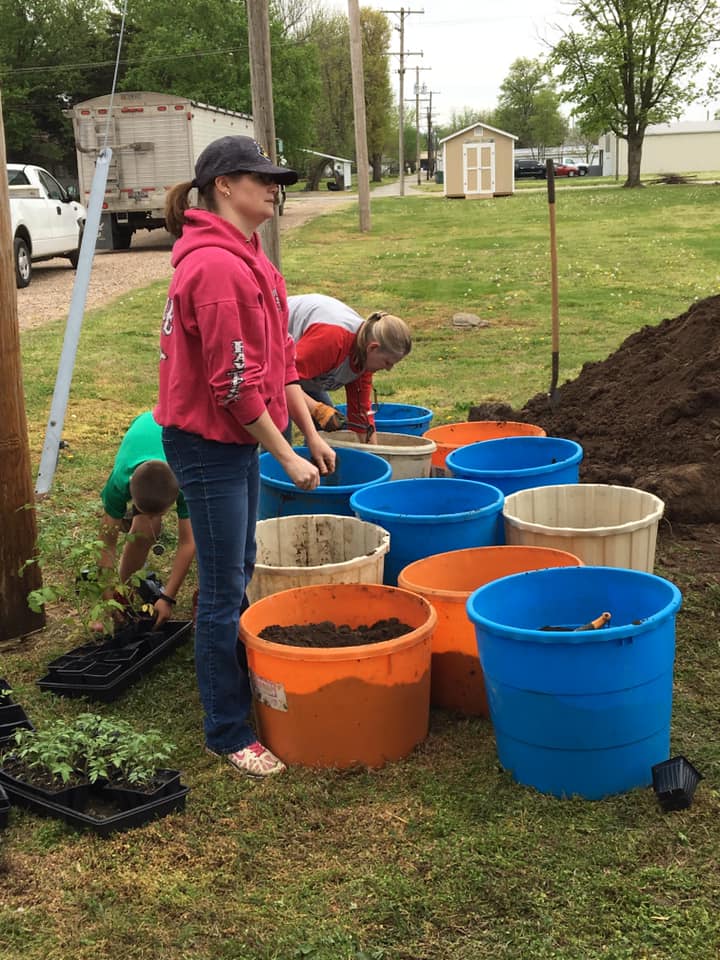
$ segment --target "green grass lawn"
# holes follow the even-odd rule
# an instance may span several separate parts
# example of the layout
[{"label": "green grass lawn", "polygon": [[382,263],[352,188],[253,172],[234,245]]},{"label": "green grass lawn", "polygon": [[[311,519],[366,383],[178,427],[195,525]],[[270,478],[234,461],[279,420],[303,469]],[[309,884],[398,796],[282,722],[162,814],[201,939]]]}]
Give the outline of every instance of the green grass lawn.
[{"label": "green grass lawn", "polygon": [[[57,822],[15,812],[0,842],[0,960],[443,960],[715,960],[720,939],[719,813],[717,716],[720,705],[717,566],[712,555],[667,541],[658,570],[679,583],[686,596],[679,622],[672,752],[687,754],[707,776],[690,811],[662,816],[649,789],[599,802],[560,801],[519,786],[498,766],[490,723],[433,712],[429,738],[412,756],[380,771],[343,773],[294,770],[275,782],[258,785],[238,778],[204,754],[191,648],[184,647],[116,702],[91,709],[160,729],[178,745],[174,761],[192,788],[186,812],[107,840],[74,833]],[[345,298],[363,314],[382,307],[406,318],[414,332],[413,352],[399,367],[376,378],[380,397],[431,406],[438,422],[465,419],[469,404],[490,398],[520,404],[550,381],[550,294],[547,203],[543,194],[525,194],[501,200],[468,202],[412,197],[372,201],[372,233],[360,235],[354,208],[327,215],[286,236],[282,263],[290,292],[319,291]],[[566,191],[556,202],[560,274],[561,378],[574,378],[583,363],[604,358],[633,330],[679,313],[720,286],[720,189],[694,186],[628,190]],[[159,283],[86,315],[55,484],[39,511],[45,582],[71,585],[77,571],[68,568],[68,551],[94,535],[99,493],[128,420],[155,398],[158,330],[166,289]],[[88,704],[41,694],[35,684],[48,661],[80,641],[81,631],[69,602],[52,608],[45,632],[0,649],[2,670],[36,725],[85,710]],[[63,333],[60,321],[23,334],[25,391],[34,463],[38,460]],[[492,325],[470,330],[451,327],[457,311],[473,311]],[[168,523],[159,571],[165,573],[175,537]],[[192,583],[181,594],[180,613],[188,613]]]}]

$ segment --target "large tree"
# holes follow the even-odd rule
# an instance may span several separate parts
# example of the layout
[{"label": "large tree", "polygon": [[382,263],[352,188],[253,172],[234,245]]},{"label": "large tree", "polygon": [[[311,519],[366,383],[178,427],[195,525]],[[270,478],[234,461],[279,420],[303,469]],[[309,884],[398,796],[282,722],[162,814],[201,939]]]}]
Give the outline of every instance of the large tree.
[{"label": "large tree", "polygon": [[[125,90],[153,90],[187,97],[216,106],[248,113],[252,113],[246,6],[242,0],[136,0],[133,7],[132,34],[127,53],[130,63],[122,85]],[[314,51],[304,47],[294,32],[299,28],[294,18],[289,26],[280,8],[272,6],[270,19],[275,127],[289,161],[295,162],[299,148],[312,136],[311,113],[305,106],[315,100],[318,88]]]},{"label": "large tree", "polygon": [[566,125],[559,111],[559,98],[554,89],[547,65],[541,59],[518,58],[511,65],[509,73],[502,83],[495,118],[497,126],[517,136],[519,147],[532,148],[539,157],[543,155],[545,147],[553,143],[559,144],[564,137]]},{"label": "large tree", "polygon": [[[316,10],[307,27],[306,49],[313,45],[319,68],[321,90],[315,101],[306,106],[315,113],[315,138],[306,146],[320,153],[352,158],[355,153],[353,100],[348,17],[343,14],[321,9]],[[382,156],[391,109],[391,93],[387,52],[390,35],[390,27],[386,17],[378,11],[360,8],[362,37],[368,153],[373,167],[373,178],[379,177]],[[308,162],[308,188],[315,189],[327,164],[320,158]]]},{"label": "large tree", "polygon": [[696,79],[707,63],[711,43],[720,35],[718,4],[713,0],[573,0],[572,13],[579,26],[564,31],[553,52],[553,60],[560,68],[560,83],[564,86],[566,99],[574,103],[577,116],[590,128],[610,130],[628,142],[628,174],[625,187],[639,187],[643,141],[648,125],[677,118],[683,106],[699,97]]},{"label": "large tree", "polygon": [[0,0],[0,74],[8,160],[31,162],[50,167],[61,177],[69,177],[75,169],[72,127],[62,111],[72,102],[96,95],[109,87],[112,74],[112,14],[101,0]]},{"label": "large tree", "polygon": [[360,12],[361,20],[368,156],[372,170],[372,181],[381,181],[383,151],[391,121],[393,101],[389,71],[388,58],[391,30],[390,24],[387,18],[382,12],[363,7]]}]

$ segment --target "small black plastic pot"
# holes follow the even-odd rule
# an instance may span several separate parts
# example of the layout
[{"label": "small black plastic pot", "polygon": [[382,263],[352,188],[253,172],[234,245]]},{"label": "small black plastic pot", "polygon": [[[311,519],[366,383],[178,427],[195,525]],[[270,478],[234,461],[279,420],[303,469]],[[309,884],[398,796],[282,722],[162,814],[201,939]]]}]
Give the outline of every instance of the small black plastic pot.
[{"label": "small black plastic pot", "polygon": [[[0,722],[0,748],[4,748],[14,741],[14,734],[17,729],[24,729],[33,730],[32,724],[27,719],[23,717],[14,722],[6,724]],[[23,713],[22,709],[20,712]]]},{"label": "small black plastic pot", "polygon": [[[0,699],[0,749],[6,748],[13,738],[15,730],[19,728],[34,729],[23,708],[12,700],[11,696],[7,695]],[[0,689],[6,689],[6,681],[0,677]]]},{"label": "small black plastic pot", "polygon": [[[11,695],[9,694],[0,693],[0,707],[11,705],[13,702]],[[4,678],[0,678],[0,691],[8,690],[11,689],[6,679]]]},{"label": "small black plastic pot", "polygon": [[22,791],[30,795],[54,804],[60,804],[70,809],[82,809],[89,786],[84,784],[77,786],[67,786],[54,789],[45,788],[34,783],[17,777],[11,774],[4,768],[0,768],[0,783],[11,795],[18,790]]},{"label": "small black plastic pot", "polygon": [[697,785],[704,776],[683,756],[678,756],[652,766],[652,776],[653,788],[662,809],[666,812],[684,809],[690,807]]},{"label": "small black plastic pot", "polygon": [[114,799],[121,809],[125,810],[132,809],[142,804],[149,803],[170,795],[180,789],[180,772],[172,770],[157,770],[153,783],[146,789],[115,785],[111,781],[104,784],[102,788],[103,794]]}]

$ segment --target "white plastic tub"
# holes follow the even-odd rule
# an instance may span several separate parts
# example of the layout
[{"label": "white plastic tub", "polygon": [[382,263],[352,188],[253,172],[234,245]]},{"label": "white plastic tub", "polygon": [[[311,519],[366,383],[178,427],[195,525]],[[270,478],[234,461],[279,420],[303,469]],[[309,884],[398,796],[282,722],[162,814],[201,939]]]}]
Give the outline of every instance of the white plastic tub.
[{"label": "white plastic tub", "polygon": [[333,447],[343,447],[362,448],[385,459],[392,467],[392,480],[405,479],[420,477],[425,478],[430,477],[432,457],[436,450],[437,444],[431,439],[413,435],[384,432],[377,432],[377,444],[365,444],[361,436],[350,430],[323,433],[324,438]]},{"label": "white plastic tub", "polygon": [[636,488],[599,484],[563,484],[521,490],[506,497],[503,509],[506,544],[551,547],[568,551],[580,558],[585,565],[622,567],[652,573],[654,565],[658,525],[664,510],[664,502],[654,495]]},{"label": "white plastic tub", "polygon": [[389,533],[378,525],[352,517],[318,514],[290,516],[259,521],[256,528],[257,558],[255,571],[248,589],[248,597],[251,603],[271,594],[297,587],[341,583],[383,583],[385,556],[389,548]]}]

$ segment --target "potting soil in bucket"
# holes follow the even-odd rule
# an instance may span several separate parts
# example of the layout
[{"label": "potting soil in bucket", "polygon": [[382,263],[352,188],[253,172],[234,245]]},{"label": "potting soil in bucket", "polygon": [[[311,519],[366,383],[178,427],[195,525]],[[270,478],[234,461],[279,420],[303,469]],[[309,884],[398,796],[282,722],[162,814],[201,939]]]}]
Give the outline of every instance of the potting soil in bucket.
[{"label": "potting soil in bucket", "polygon": [[[378,767],[406,756],[427,736],[429,720],[431,635],[436,623],[435,609],[423,598],[413,593],[377,584],[336,584],[298,588],[277,593],[252,604],[241,616],[240,633],[246,647],[260,740],[286,763],[325,768]],[[391,618],[399,621],[405,632],[385,641],[347,646],[296,646],[262,639],[266,631],[333,624],[356,630]]]},{"label": "potting soil in bucket", "polygon": [[[364,450],[343,449],[337,451],[336,467],[333,473],[321,477],[319,486],[313,490],[302,490],[294,485],[281,465],[269,452],[260,455],[260,487],[258,519],[269,519],[284,516],[304,514],[328,514],[353,516],[349,502],[352,494],[367,485],[389,480],[393,469],[384,459]],[[295,452],[306,459],[311,459],[308,447],[295,447]]]},{"label": "potting soil in bucket", "polygon": [[351,496],[350,505],[359,518],[379,524],[390,533],[390,550],[385,560],[384,579],[385,584],[396,585],[399,572],[411,562],[436,553],[470,547],[495,545],[502,531],[502,510],[504,497],[496,487],[474,481],[438,477],[434,478],[415,478],[379,484],[359,490]]},{"label": "potting soil in bucket", "polygon": [[[673,583],[648,573],[611,567],[568,567],[517,574],[491,582],[475,591],[467,601],[468,616],[474,623],[500,762],[521,783],[558,796],[578,795],[591,800],[651,784],[651,767],[669,757],[676,613],[681,603],[680,591]],[[612,616],[604,628],[577,630],[607,611]]]},{"label": "potting soil in bucket", "polygon": [[478,442],[452,451],[446,458],[446,467],[454,477],[477,480],[497,486],[506,496],[522,489],[554,484],[577,483],[579,478],[579,465],[583,456],[582,446],[573,441],[557,437],[519,436]]},{"label": "potting soil in bucket", "polygon": [[[421,436],[429,427],[433,417],[433,411],[425,407],[406,404],[390,403],[381,403],[373,406],[372,411],[375,423],[375,427],[378,432],[399,433]],[[347,408],[345,404],[338,404],[336,408],[346,416]]]}]

